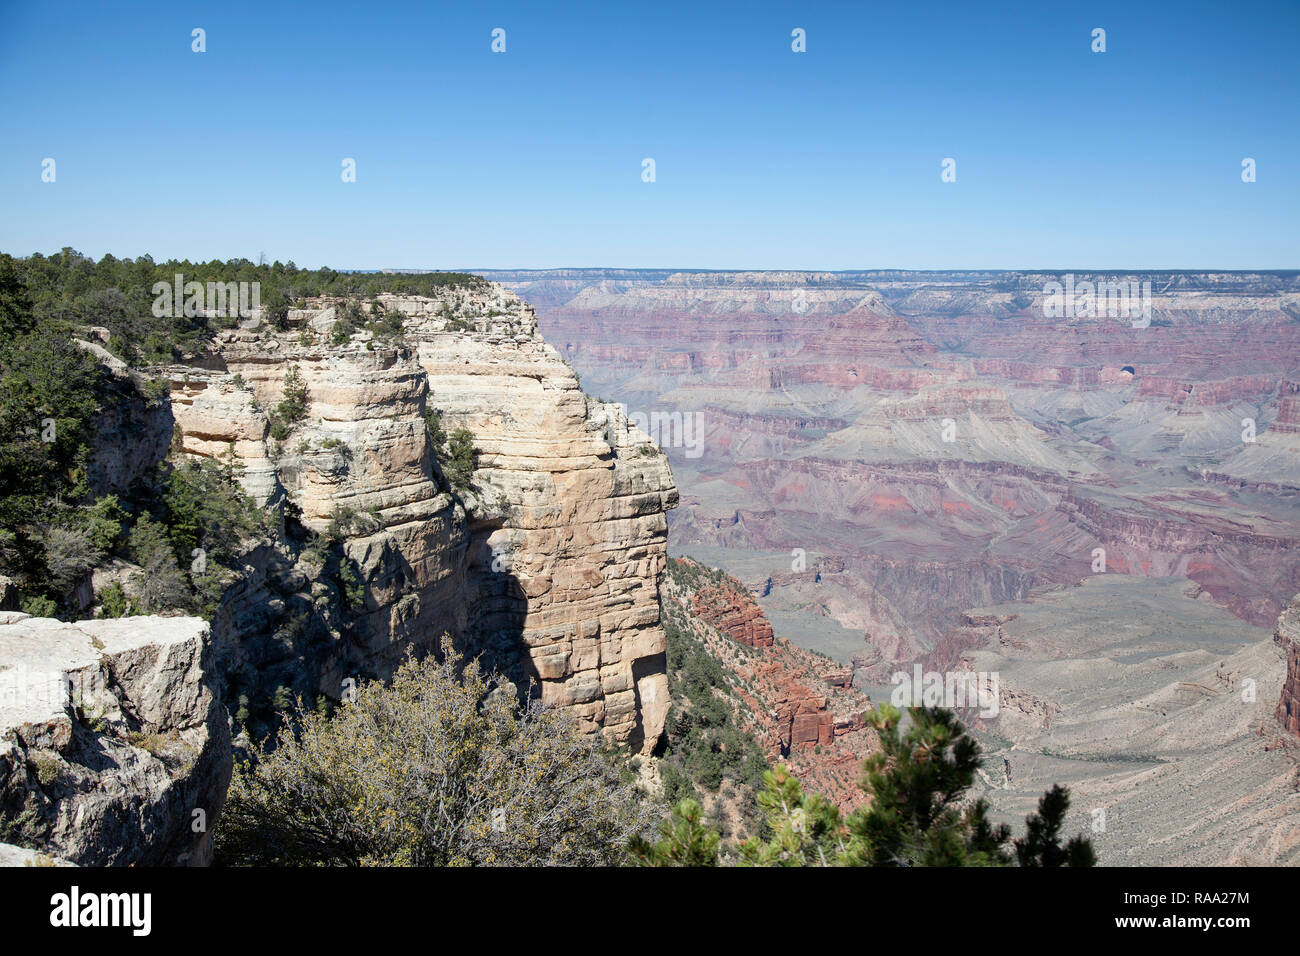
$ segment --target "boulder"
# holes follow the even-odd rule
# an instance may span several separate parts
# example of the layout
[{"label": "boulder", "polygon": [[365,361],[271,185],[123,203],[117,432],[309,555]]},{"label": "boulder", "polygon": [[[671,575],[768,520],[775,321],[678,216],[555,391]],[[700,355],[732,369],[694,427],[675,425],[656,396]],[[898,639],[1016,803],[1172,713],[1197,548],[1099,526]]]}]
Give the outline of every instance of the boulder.
[{"label": "boulder", "polygon": [[0,625],[0,827],[0,837],[78,865],[205,865],[212,858],[212,829],[223,802],[232,767],[229,717],[210,681],[208,625],[200,619],[183,617],[139,617],[71,623],[10,613]]}]

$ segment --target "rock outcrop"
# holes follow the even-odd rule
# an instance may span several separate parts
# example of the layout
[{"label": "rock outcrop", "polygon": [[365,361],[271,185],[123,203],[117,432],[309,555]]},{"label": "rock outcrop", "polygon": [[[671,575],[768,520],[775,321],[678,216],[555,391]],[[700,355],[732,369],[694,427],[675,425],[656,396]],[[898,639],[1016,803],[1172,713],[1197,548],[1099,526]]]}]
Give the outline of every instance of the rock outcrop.
[{"label": "rock outcrop", "polygon": [[742,589],[730,587],[725,585],[699,588],[692,596],[692,606],[696,615],[739,643],[751,647],[771,647],[774,641],[772,626],[757,603]]},{"label": "rock outcrop", "polygon": [[1279,616],[1274,634],[1274,640],[1282,649],[1287,659],[1287,671],[1276,713],[1277,718],[1290,733],[1300,737],[1300,596],[1296,596]]},{"label": "rock outcrop", "polygon": [[81,865],[205,865],[212,857],[211,830],[225,798],[232,762],[228,720],[211,665],[208,625],[196,618],[141,617],[68,623],[6,611],[0,623],[0,822],[5,828],[0,838],[38,847],[49,856]]},{"label": "rock outcrop", "polygon": [[[227,570],[211,625],[194,618],[131,617],[66,623],[9,612],[0,621],[0,846],[22,844],[0,856],[11,863],[61,861],[84,865],[203,865],[212,859],[211,830],[224,800],[232,765],[231,722],[268,729],[286,694],[341,699],[349,678],[386,677],[410,653],[434,652],[446,632],[463,652],[508,675],[522,697],[566,708],[587,728],[642,753],[659,743],[669,703],[658,582],[666,560],[666,513],[678,501],[667,459],[621,409],[584,396],[574,371],[539,337],[532,309],[497,286],[448,287],[438,298],[380,296],[386,339],[363,327],[335,328],[344,302],[322,298],[291,312],[284,330],[254,320],[221,332],[202,361],[161,370],[170,381],[170,400],[144,402],[129,396],[103,424],[93,476],[104,491],[124,492],[170,451],[219,462],[272,517]],[[449,478],[451,449],[435,448],[431,433],[470,432],[474,459]],[[305,414],[287,414],[282,407],[291,380],[305,389]]]},{"label": "rock outcrop", "polygon": [[[585,397],[571,368],[539,336],[533,309],[499,287],[447,289],[439,298],[379,296],[381,309],[404,317],[402,334],[382,341],[365,329],[332,337],[343,302],[323,298],[289,314],[289,331],[244,327],[220,333],[208,368],[171,369],[173,406],[180,445],[188,454],[235,462],[245,489],[265,507],[284,507],[307,531],[340,536],[342,553],[333,557],[294,552],[251,555],[246,580],[228,594],[214,624],[214,638],[236,694],[255,697],[278,685],[337,698],[347,677],[388,675],[407,653],[435,649],[444,631],[464,650],[509,675],[524,695],[533,680],[542,701],[566,706],[582,723],[638,750],[652,750],[661,733],[668,703],[657,582],[666,557],[666,514],[678,497],[665,456],[617,408]],[[426,417],[436,412],[447,434],[462,427],[472,432],[476,461],[471,482],[454,489],[443,474],[426,429]],[[271,425],[292,369],[306,386],[307,416],[287,429]],[[353,606],[344,609],[327,566],[350,566],[360,585]],[[269,630],[288,648],[282,654],[263,639]]]},{"label": "rock outcrop", "polygon": [[673,579],[666,596],[692,612],[685,620],[711,654],[734,679],[731,689],[741,721],[774,761],[788,764],[808,790],[822,794],[849,810],[865,799],[857,780],[863,758],[878,745],[865,719],[873,707],[871,700],[850,685],[851,672],[842,665],[775,635],[771,623],[736,580],[686,557],[673,560]]}]

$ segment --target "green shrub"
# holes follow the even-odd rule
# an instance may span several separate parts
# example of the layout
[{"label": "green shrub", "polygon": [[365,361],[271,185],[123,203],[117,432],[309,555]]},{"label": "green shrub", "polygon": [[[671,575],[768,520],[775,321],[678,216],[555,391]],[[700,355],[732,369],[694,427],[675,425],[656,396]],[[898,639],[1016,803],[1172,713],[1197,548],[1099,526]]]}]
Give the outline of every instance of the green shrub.
[{"label": "green shrub", "polygon": [[288,313],[290,306],[289,300],[282,290],[276,285],[272,285],[261,298],[261,307],[262,317],[274,328],[278,331],[285,331],[288,327]]},{"label": "green shrub", "polygon": [[43,595],[32,595],[23,597],[20,602],[21,611],[35,617],[54,617],[57,612],[57,602]]},{"label": "green shrub", "polygon": [[305,383],[297,366],[291,364],[286,373],[283,390],[283,399],[271,411],[268,416],[271,437],[278,442],[284,441],[288,436],[293,426],[306,418],[309,407],[308,395]]},{"label": "green shrub", "polygon": [[143,570],[132,575],[130,585],[136,599],[144,613],[151,614],[174,610],[189,610],[193,604],[191,591],[178,565],[174,549],[165,527],[147,514],[141,514],[128,538],[128,554]]},{"label": "green shrub", "polygon": [[346,607],[350,609],[358,609],[364,606],[364,598],[365,592],[364,585],[354,563],[351,559],[344,557],[339,561],[338,579],[343,601]]},{"label": "green shrub", "polygon": [[105,553],[112,553],[120,543],[127,516],[120,506],[116,495],[107,495],[99,498],[88,508],[83,509],[80,516],[89,533],[93,546]]},{"label": "green shrub", "polygon": [[373,319],[367,324],[367,328],[375,338],[387,342],[400,341],[404,331],[405,315],[398,310],[389,310],[381,316]]},{"label": "green shrub", "polygon": [[66,594],[82,580],[86,574],[102,561],[105,553],[96,546],[88,529],[55,525],[41,529],[38,535],[44,550],[44,563],[49,582],[58,594]]},{"label": "green shrub", "polygon": [[113,581],[104,588],[99,594],[102,616],[106,618],[120,618],[127,615],[129,608],[129,602],[124,589],[119,582]]},{"label": "green shrub", "polygon": [[452,433],[449,440],[449,452],[444,472],[453,487],[464,489],[469,487],[476,465],[476,456],[473,433],[464,427],[458,427]]},{"label": "green shrub", "polygon": [[[739,846],[739,863],[754,866],[1004,866],[1016,861],[1022,866],[1093,866],[1096,858],[1089,839],[1077,835],[1062,845],[1059,836],[1069,808],[1068,790],[1056,786],[1042,796],[1037,813],[1027,817],[1026,836],[1013,842],[1014,857],[1007,851],[1010,827],[990,823],[986,799],[966,800],[980,764],[980,748],[951,711],[928,707],[910,708],[911,724],[906,731],[900,729],[901,712],[886,704],[873,714],[870,722],[880,736],[881,749],[864,760],[862,787],[872,799],[844,819],[835,805],[819,795],[805,793],[797,779],[783,765],[764,774],[764,785],[756,800],[767,822],[763,836],[752,837]],[[716,865],[720,836],[702,822],[699,805],[686,799],[661,826],[657,844],[635,837],[628,847],[633,860],[646,866]]]},{"label": "green shrub", "polygon": [[306,417],[309,406],[308,395],[304,380],[297,365],[291,364],[286,372],[283,389],[283,400],[276,406],[275,413],[281,420],[291,424],[298,423]]},{"label": "green shrub", "polygon": [[430,442],[435,452],[440,458],[444,454],[443,447],[447,442],[447,436],[441,421],[441,412],[437,409],[428,409],[425,414],[425,422]]},{"label": "green shrub", "polygon": [[[260,282],[264,317],[273,328],[285,329],[289,302],[305,307],[307,297],[326,296],[338,300],[342,341],[367,319],[356,300],[384,293],[437,296],[440,290],[485,287],[483,279],[460,273],[393,275],[298,269],[293,263],[257,264],[245,259],[204,262],[120,259],[108,254],[97,262],[67,247],[53,254],[18,259],[0,252],[0,569],[29,600],[41,595],[58,608],[92,562],[130,549],[127,511],[162,518],[161,486],[134,485],[129,503],[105,496],[95,500],[99,478],[92,466],[96,416],[118,408],[132,420],[142,395],[158,404],[167,400],[171,382],[153,371],[140,392],[105,371],[90,352],[75,344],[88,325],[106,327],[109,351],[135,368],[144,363],[188,361],[206,351],[216,330],[237,325],[237,319],[178,314],[169,300],[155,310],[155,282],[172,288],[175,275],[197,283]],[[302,384],[289,382],[283,401],[273,409],[275,441],[282,443],[308,409]],[[379,316],[382,328],[397,331],[394,316]],[[239,374],[230,379],[238,389],[248,387]],[[236,478],[237,464],[231,459],[227,477]]]},{"label": "green shrub", "polygon": [[215,835],[217,862],[238,865],[411,865],[612,865],[621,862],[629,838],[647,833],[654,807],[643,802],[633,787],[620,781],[609,756],[561,710],[550,708],[519,709],[512,693],[491,693],[494,683],[476,664],[463,661],[444,638],[441,659],[407,660],[388,684],[361,682],[354,701],[336,707],[333,716],[299,709],[279,733],[273,750],[237,767]]},{"label": "green shrub", "polygon": [[30,759],[37,772],[37,778],[42,788],[50,787],[59,779],[63,772],[62,761],[55,755],[46,751],[35,750],[30,752]]},{"label": "green shrub", "polygon": [[244,541],[258,529],[260,516],[249,497],[230,478],[221,464],[209,459],[187,458],[165,470],[163,499],[167,532],[179,561],[189,566],[195,548],[203,547],[207,561],[230,561],[241,551]]}]

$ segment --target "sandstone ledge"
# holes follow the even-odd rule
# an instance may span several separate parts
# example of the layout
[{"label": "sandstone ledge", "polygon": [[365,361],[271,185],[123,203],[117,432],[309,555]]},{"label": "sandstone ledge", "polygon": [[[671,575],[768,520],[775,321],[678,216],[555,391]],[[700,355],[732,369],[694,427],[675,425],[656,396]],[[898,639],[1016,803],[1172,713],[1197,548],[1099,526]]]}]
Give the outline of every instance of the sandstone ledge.
[{"label": "sandstone ledge", "polygon": [[21,842],[46,854],[82,865],[201,865],[211,861],[211,831],[228,785],[232,759],[227,714],[208,682],[208,625],[196,618],[137,617],[71,623],[10,613],[0,619],[0,813],[20,830]]}]

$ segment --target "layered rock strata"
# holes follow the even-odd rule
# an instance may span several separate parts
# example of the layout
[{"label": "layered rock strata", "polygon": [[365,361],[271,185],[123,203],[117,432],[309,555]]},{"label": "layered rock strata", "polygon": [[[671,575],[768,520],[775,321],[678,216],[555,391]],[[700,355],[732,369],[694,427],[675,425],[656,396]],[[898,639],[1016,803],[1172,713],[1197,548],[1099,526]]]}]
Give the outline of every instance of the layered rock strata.
[{"label": "layered rock strata", "polygon": [[225,798],[232,762],[228,718],[212,668],[208,626],[200,619],[147,617],[67,623],[6,611],[0,625],[0,807],[11,840],[38,846],[48,855],[82,865],[206,865],[212,856],[211,830]]},{"label": "layered rock strata", "polygon": [[[687,621],[712,656],[735,678],[731,688],[741,721],[768,752],[769,759],[788,765],[809,791],[821,793],[847,809],[860,805],[865,796],[857,781],[862,759],[878,745],[865,719],[873,707],[869,698],[850,686],[850,673],[843,666],[775,635],[771,623],[738,583],[716,571],[701,571],[703,566],[689,558],[675,559],[679,573],[667,596],[692,611]],[[760,643],[753,643],[754,635],[761,635]]]},{"label": "layered rock strata", "polygon": [[[251,573],[218,611],[215,637],[230,668],[243,673],[281,665],[298,690],[336,697],[349,676],[388,674],[408,652],[434,649],[443,633],[517,682],[521,694],[566,707],[585,725],[637,749],[650,750],[661,734],[667,703],[657,580],[665,562],[666,513],[678,499],[665,457],[617,408],[585,397],[572,370],[538,334],[533,309],[498,287],[448,290],[438,298],[379,296],[380,309],[404,316],[404,333],[388,342],[363,329],[333,337],[343,302],[323,298],[289,314],[289,331],[238,328],[220,334],[209,369],[172,369],[172,402],[181,448],[189,454],[237,462],[244,488],[265,506],[286,505],[310,532],[343,531],[342,554],[360,577],[361,601],[348,615],[330,614],[331,586],[310,554],[294,555],[287,571],[273,555],[250,561]],[[265,611],[287,579],[317,625],[305,681],[283,662],[259,657],[251,639],[268,628]],[[477,464],[468,487],[451,488],[427,437],[426,417],[436,411],[447,434],[462,427],[472,432]],[[271,419],[293,368],[306,388],[306,419],[272,438]]]},{"label": "layered rock strata", "polygon": [[703,587],[693,595],[691,601],[695,614],[738,643],[753,647],[771,647],[774,641],[773,628],[761,609],[745,591],[725,586]]},{"label": "layered rock strata", "polygon": [[[792,639],[849,659],[871,660],[862,676],[877,680],[934,650],[965,608],[1015,600],[1101,572],[1190,579],[1245,621],[1268,626],[1300,584],[1300,566],[1286,558],[1297,542],[1300,411],[1296,388],[1300,343],[1300,287],[1292,273],[1123,275],[1107,278],[1149,285],[1150,320],[1136,323],[1098,311],[1051,312],[1046,291],[1066,277],[1048,273],[680,273],[568,270],[491,275],[537,300],[547,334],[597,391],[649,416],[696,416],[703,436],[693,447],[668,448],[685,505],[670,517],[674,546],[721,565],[748,582],[770,580],[759,600]],[[789,558],[807,552],[805,571]]]}]

